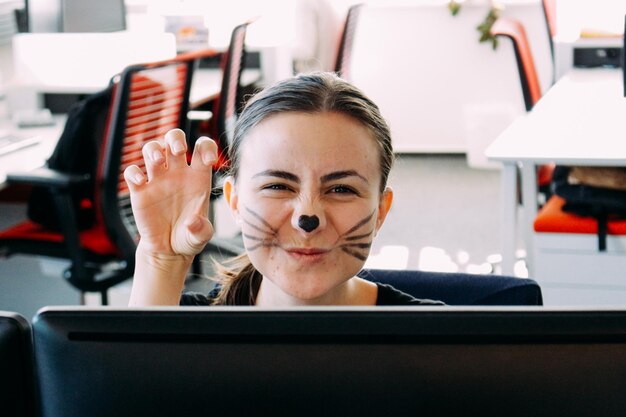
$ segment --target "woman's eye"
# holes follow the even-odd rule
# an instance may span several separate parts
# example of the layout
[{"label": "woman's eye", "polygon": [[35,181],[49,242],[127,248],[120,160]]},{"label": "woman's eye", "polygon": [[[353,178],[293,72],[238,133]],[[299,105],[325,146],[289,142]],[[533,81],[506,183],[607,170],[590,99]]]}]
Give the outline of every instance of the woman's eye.
[{"label": "woman's eye", "polygon": [[356,194],[356,191],[350,187],[341,185],[331,187],[330,191],[331,193],[342,194]]},{"label": "woman's eye", "polygon": [[282,184],[270,184],[263,187],[264,190],[287,190],[289,189],[286,185]]}]

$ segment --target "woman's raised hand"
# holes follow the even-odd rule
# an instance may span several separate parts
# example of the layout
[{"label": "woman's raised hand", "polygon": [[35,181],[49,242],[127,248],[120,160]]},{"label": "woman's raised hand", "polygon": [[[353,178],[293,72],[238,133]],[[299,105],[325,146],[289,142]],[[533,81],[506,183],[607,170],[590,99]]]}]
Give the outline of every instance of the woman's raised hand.
[{"label": "woman's raised hand", "polygon": [[186,158],[187,147],[184,132],[179,129],[173,129],[166,134],[164,144],[156,141],[147,143],[142,149],[147,173],[142,172],[135,164],[126,168],[124,176],[130,190],[132,208],[140,236],[140,246],[142,251],[157,256],[176,256],[191,257],[201,251],[213,235],[213,228],[208,219],[212,177],[212,167],[217,159],[217,147],[214,141],[203,136],[196,141],[190,166]]}]

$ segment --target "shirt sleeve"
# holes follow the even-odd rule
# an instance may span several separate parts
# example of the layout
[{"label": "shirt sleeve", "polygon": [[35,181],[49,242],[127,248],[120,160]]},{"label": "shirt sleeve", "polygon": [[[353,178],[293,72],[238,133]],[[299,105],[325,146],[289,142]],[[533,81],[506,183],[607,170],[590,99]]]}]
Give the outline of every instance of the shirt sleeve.
[{"label": "shirt sleeve", "polygon": [[196,292],[186,292],[182,294],[180,299],[179,306],[209,306],[213,305],[213,303],[219,292],[219,288],[215,288],[207,294]]},{"label": "shirt sleeve", "polygon": [[199,293],[193,292],[189,292],[181,294],[180,302],[180,306],[207,306],[211,305],[212,300],[207,295]]}]

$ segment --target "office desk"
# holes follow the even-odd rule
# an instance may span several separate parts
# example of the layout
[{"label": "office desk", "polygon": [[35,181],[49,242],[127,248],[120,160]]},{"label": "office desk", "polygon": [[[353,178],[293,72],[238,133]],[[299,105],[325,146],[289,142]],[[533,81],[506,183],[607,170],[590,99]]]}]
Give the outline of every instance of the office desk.
[{"label": "office desk", "polygon": [[553,161],[559,164],[570,165],[626,166],[626,131],[624,123],[626,119],[626,99],[623,95],[622,74],[621,69],[580,69],[569,72],[554,85],[537,104],[531,112],[519,118],[502,133],[486,150],[487,159],[503,162],[501,185],[501,211],[500,218],[503,264],[503,274],[513,274],[518,229],[516,187],[518,167],[521,167],[522,201],[522,228],[526,246],[529,275],[533,276],[532,244],[533,222],[537,213],[536,198],[537,194],[535,166]]},{"label": "office desk", "polygon": [[51,126],[32,128],[16,128],[10,120],[6,119],[0,120],[0,134],[11,133],[22,136],[37,136],[41,137],[41,141],[35,145],[20,149],[10,153],[0,156],[0,190],[6,187],[6,176],[8,172],[29,171],[42,167],[53,151],[63,130],[65,122],[65,116],[54,116],[55,125]]}]

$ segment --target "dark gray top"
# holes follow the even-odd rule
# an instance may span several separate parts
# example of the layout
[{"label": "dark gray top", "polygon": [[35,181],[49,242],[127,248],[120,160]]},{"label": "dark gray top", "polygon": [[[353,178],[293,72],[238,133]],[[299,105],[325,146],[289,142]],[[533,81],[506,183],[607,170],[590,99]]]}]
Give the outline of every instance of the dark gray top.
[{"label": "dark gray top", "polygon": [[[405,305],[438,306],[446,305],[442,302],[426,299],[418,299],[408,294],[398,290],[391,286],[386,284],[376,283],[378,287],[378,294],[376,306],[401,306]],[[210,306],[218,293],[219,288],[216,288],[208,294],[204,294],[195,292],[189,292],[182,294],[180,302],[180,306]]]}]

